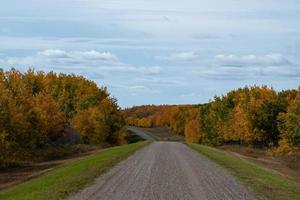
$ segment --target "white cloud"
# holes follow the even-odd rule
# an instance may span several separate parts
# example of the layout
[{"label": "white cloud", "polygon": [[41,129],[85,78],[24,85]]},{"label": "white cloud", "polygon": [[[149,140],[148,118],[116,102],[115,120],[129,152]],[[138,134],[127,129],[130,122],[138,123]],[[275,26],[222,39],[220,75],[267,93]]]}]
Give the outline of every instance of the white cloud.
[{"label": "white cloud", "polygon": [[49,58],[67,58],[71,56],[66,52],[62,50],[58,49],[47,49],[49,50],[42,51],[37,53],[38,56],[41,56]]},{"label": "white cloud", "polygon": [[89,70],[90,71],[95,71],[99,70],[109,72],[129,73],[156,74],[160,73],[162,70],[162,68],[158,66],[140,67],[134,66],[121,62],[117,56],[112,53],[108,52],[99,52],[94,50],[88,51],[66,51],[58,49],[46,49],[48,50],[41,51],[31,56],[19,57],[9,57],[5,59],[0,60],[0,65],[8,67],[15,67],[20,68],[33,67],[37,69],[49,69],[53,70],[68,69],[83,71]]},{"label": "white cloud", "polygon": [[109,71],[127,72],[138,72],[151,75],[152,74],[159,74],[162,70],[162,68],[157,66],[143,67],[137,67],[123,64],[125,65],[121,66],[105,67],[107,66],[101,67],[102,70]]},{"label": "white cloud", "polygon": [[300,77],[300,67],[296,64],[292,62],[286,57],[279,53],[272,53],[264,55],[230,55],[222,54],[216,55],[211,63],[210,67],[199,67],[196,69],[192,70],[192,73],[203,78],[211,79],[230,80],[250,80],[254,78],[262,79],[263,78],[283,78],[290,77],[295,78]]},{"label": "white cloud", "polygon": [[180,95],[180,98],[187,99],[196,98],[200,98],[201,96],[201,94],[195,93],[188,93]]},{"label": "white cloud", "polygon": [[142,85],[138,85],[134,86],[130,86],[129,89],[134,90],[142,90],[146,89],[146,87]]},{"label": "white cloud", "polygon": [[98,60],[111,61],[118,60],[118,58],[116,56],[109,52],[99,52],[94,50],[88,51],[80,51],[68,52],[58,49],[49,49],[37,53],[38,56],[43,56],[47,58],[58,58],[56,59],[63,58],[81,59]]},{"label": "white cloud", "polygon": [[48,49],[37,53],[37,56],[40,56],[48,58],[54,58],[58,59],[63,58],[84,59],[97,60],[107,60],[105,61],[112,60],[118,60],[116,56],[109,52],[99,52],[94,50],[88,51],[80,51],[68,52],[58,49]]},{"label": "white cloud", "polygon": [[289,65],[290,61],[285,57],[281,54],[277,53],[269,53],[271,54],[261,55],[263,56],[255,55],[226,55],[222,54],[216,55],[214,61],[218,64],[228,66],[234,66],[238,67],[249,66],[276,66]]},{"label": "white cloud", "polygon": [[48,50],[41,51],[32,56],[18,57],[13,57],[7,58],[7,64],[10,66],[37,67],[41,67],[41,66],[45,67],[51,66],[64,67],[69,66],[67,67],[78,66],[92,66],[90,67],[99,66],[121,66],[125,65],[118,61],[118,58],[114,55],[108,52],[98,52],[93,50],[91,51],[66,51],[58,49],[46,49]]},{"label": "white cloud", "polygon": [[192,73],[197,75],[203,78],[211,79],[230,80],[250,80],[254,78],[258,78],[260,79],[269,77],[270,78],[282,78],[287,77],[296,78],[300,77],[300,67],[291,65],[286,66],[247,66],[243,67],[227,66],[212,66],[209,68],[202,68],[194,70],[193,71]]},{"label": "white cloud", "polygon": [[99,52],[92,50],[93,51],[79,52],[78,51],[78,56],[81,56],[83,58],[95,60],[117,60],[117,57],[109,52]]},{"label": "white cloud", "polygon": [[187,52],[185,52],[175,53],[167,56],[163,56],[157,57],[158,59],[168,61],[193,61],[198,59],[199,57],[195,52],[191,51]]},{"label": "white cloud", "polygon": [[162,70],[162,68],[158,66],[155,66],[151,67],[141,67],[136,69],[139,71],[143,71],[148,73],[149,74],[157,74],[161,72]]}]

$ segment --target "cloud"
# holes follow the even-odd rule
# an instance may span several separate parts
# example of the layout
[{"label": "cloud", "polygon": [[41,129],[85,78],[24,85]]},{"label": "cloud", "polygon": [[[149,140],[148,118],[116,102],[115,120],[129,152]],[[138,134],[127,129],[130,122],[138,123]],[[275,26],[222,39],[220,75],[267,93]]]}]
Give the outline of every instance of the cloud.
[{"label": "cloud", "polygon": [[221,39],[225,37],[226,36],[221,36],[213,34],[197,33],[199,34],[195,34],[193,37],[194,39],[199,40],[210,40]]},{"label": "cloud", "polygon": [[49,49],[37,53],[37,56],[42,56],[48,58],[54,58],[58,59],[63,58],[82,59],[92,60],[111,61],[115,61],[119,59],[116,56],[109,52],[99,52],[94,50],[88,51],[82,51],[68,52],[58,49]]},{"label": "cloud", "polygon": [[256,78],[263,80],[265,78],[300,78],[300,66],[290,64],[285,66],[279,65],[252,65],[240,67],[234,66],[228,66],[224,65],[222,66],[218,66],[214,65],[207,68],[199,68],[192,71],[192,73],[196,74],[203,78],[215,80],[250,80]]},{"label": "cloud", "polygon": [[109,67],[103,66],[105,67],[101,67],[100,66],[101,70],[110,71],[127,72],[136,72],[143,73],[149,75],[159,74],[162,70],[162,68],[157,66],[143,67],[137,67],[128,65],[125,65],[121,66],[117,66]]},{"label": "cloud", "polygon": [[93,50],[89,51],[66,51],[58,49],[46,49],[48,50],[41,51],[32,56],[18,57],[9,57],[6,62],[10,66],[26,66],[26,67],[30,66],[39,67],[56,66],[61,67],[70,66],[100,66],[104,65],[109,66],[113,65],[116,66],[120,66],[125,65],[120,62],[116,56],[109,52],[98,52]]},{"label": "cloud", "polygon": [[151,67],[142,67],[136,69],[139,71],[143,71],[148,73],[146,74],[157,74],[161,72],[162,70],[162,68],[158,66],[155,66]]},{"label": "cloud", "polygon": [[195,98],[199,98],[203,95],[196,93],[188,93],[180,95],[180,98],[187,99]]},{"label": "cloud", "polygon": [[277,53],[269,53],[271,54],[261,55],[263,56],[255,55],[228,55],[220,54],[215,56],[214,61],[217,64],[225,66],[241,67],[246,66],[275,66],[290,65],[290,61],[285,57],[281,54]]},{"label": "cloud", "polygon": [[196,53],[192,51],[187,51],[189,52],[183,52],[171,54],[167,56],[163,56],[157,57],[159,60],[170,61],[194,61],[198,59],[199,57]]},{"label": "cloud", "polygon": [[250,77],[254,75],[256,70],[251,69],[247,68],[227,67],[212,67],[208,68],[203,68],[195,70],[193,70],[193,73],[202,78],[214,80],[242,80]]},{"label": "cloud", "polygon": [[38,56],[41,56],[49,58],[68,58],[69,56],[70,55],[66,52],[58,49],[51,49],[47,50],[40,52],[37,53]]},{"label": "cloud", "polygon": [[88,51],[82,51],[68,52],[58,49],[48,49],[37,53],[37,56],[39,56],[47,58],[54,58],[58,59],[63,58],[84,59],[97,60],[107,60],[105,61],[114,60],[118,60],[118,58],[116,56],[109,52],[99,52],[94,50]]},{"label": "cloud", "polygon": [[147,86],[141,85],[131,85],[133,86],[129,86],[122,88],[128,90],[129,94],[133,96],[137,96],[143,94],[159,94],[161,93],[160,90],[155,89],[151,89]]},{"label": "cloud", "polygon": [[117,57],[109,52],[98,52],[93,50],[91,51],[81,52],[77,55],[79,56],[83,57],[81,58],[96,60],[118,60]]},{"label": "cloud", "polygon": [[295,63],[291,62],[288,58],[279,53],[270,53],[263,55],[233,55],[219,54],[215,56],[208,67],[199,67],[191,72],[199,77],[207,79],[218,80],[250,80],[254,78],[262,79],[267,78],[288,78],[286,77],[295,78],[300,78],[300,66]]},{"label": "cloud", "polygon": [[130,86],[129,89],[132,90],[144,90],[147,88],[145,86],[141,85],[138,85],[134,86]]},{"label": "cloud", "polygon": [[94,50],[86,51],[66,51],[58,49],[45,49],[47,50],[40,51],[35,54],[31,56],[17,57],[9,57],[5,59],[0,59],[0,63],[2,66],[11,67],[21,68],[32,67],[39,69],[61,70],[70,72],[71,68],[73,71],[76,70],[82,72],[90,71],[94,72],[98,70],[102,72],[136,73],[150,74],[157,74],[161,72],[162,68],[158,66],[151,66],[147,67],[141,66],[134,66],[121,62],[117,56],[110,52],[99,52]]}]

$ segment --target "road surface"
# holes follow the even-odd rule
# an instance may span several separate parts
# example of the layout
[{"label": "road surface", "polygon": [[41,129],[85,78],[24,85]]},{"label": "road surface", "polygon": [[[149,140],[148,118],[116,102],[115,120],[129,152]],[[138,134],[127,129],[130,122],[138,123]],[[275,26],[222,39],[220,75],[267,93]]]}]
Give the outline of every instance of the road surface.
[{"label": "road surface", "polygon": [[94,183],[80,192],[69,198],[69,200],[162,200],[241,200],[253,200],[258,199],[225,170],[203,156],[181,143],[173,142],[155,142],[137,152],[128,159],[122,162],[106,174],[96,179]]},{"label": "road surface", "polygon": [[155,139],[149,135],[145,133],[138,128],[132,127],[127,127],[127,129],[133,132],[137,135],[146,140],[153,141],[155,141]]}]

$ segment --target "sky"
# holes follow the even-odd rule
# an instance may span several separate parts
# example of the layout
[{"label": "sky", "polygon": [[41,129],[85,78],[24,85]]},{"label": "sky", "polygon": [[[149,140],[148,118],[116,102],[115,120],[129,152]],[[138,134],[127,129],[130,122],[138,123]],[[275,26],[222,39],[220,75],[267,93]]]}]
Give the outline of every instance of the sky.
[{"label": "sky", "polygon": [[204,0],[88,0],[0,0],[0,68],[8,70],[12,67],[24,72],[30,68],[39,70],[78,74],[94,81],[100,86],[106,86],[113,97],[117,98],[120,106],[124,108],[135,105],[150,104],[173,104],[206,103],[216,95],[222,95],[235,88],[253,85],[266,85],[278,90],[296,88],[300,85],[300,0],[212,0],[208,1]]}]

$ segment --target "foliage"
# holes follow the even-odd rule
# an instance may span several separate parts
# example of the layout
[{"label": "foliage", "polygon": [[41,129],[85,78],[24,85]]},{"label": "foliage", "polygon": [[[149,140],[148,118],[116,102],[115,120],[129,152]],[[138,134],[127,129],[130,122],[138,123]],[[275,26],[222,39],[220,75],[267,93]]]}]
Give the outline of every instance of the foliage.
[{"label": "foliage", "polygon": [[185,126],[185,132],[184,130],[185,136],[186,143],[187,142],[192,143],[200,143],[202,135],[201,134],[201,128],[198,120],[196,119],[189,121]]},{"label": "foliage", "polygon": [[281,108],[281,111],[277,117],[280,134],[280,138],[278,148],[272,149],[272,153],[278,155],[289,154],[293,154],[299,151],[300,142],[299,139],[299,130],[298,132],[300,126],[299,121],[299,114],[300,116],[299,110],[300,104],[299,100],[300,92],[300,87],[296,90],[289,90],[283,91],[278,93],[278,103]]},{"label": "foliage", "polygon": [[[203,130],[208,141],[212,141],[213,144],[217,144],[227,142],[232,142],[242,144],[262,145],[265,146],[277,144],[279,136],[279,133],[277,125],[277,116],[280,111],[277,100],[277,95],[274,90],[266,87],[256,87],[247,87],[229,92],[226,96],[220,97],[215,97],[214,101],[211,102],[203,107],[204,112],[200,120],[203,126]],[[208,125],[204,124],[208,123]],[[217,141],[213,141],[217,139]]]},{"label": "foliage", "polygon": [[277,156],[288,155],[292,155],[294,154],[296,149],[287,141],[288,140],[284,138],[280,140],[279,139],[279,143],[278,147],[271,149],[268,151],[268,154]]},{"label": "foliage", "polygon": [[168,126],[174,133],[178,134],[185,135],[186,141],[191,142],[219,145],[230,143],[245,145],[251,145],[257,147],[281,147],[286,153],[287,149],[294,150],[300,147],[300,89],[277,92],[272,89],[265,86],[255,86],[251,87],[246,87],[231,91],[225,95],[220,97],[216,97],[208,103],[197,106],[190,105],[182,106],[142,106],[124,110],[128,125],[147,127]]},{"label": "foliage", "polygon": [[282,135],[283,138],[287,140],[288,143],[295,147],[300,148],[300,92],[299,90],[295,99],[291,100],[287,108],[287,112],[285,113],[281,113],[278,117],[279,121],[281,122],[280,124],[280,128]]},{"label": "foliage", "polygon": [[32,70],[22,73],[14,69],[8,71],[0,70],[0,135],[1,149],[0,165],[8,161],[30,158],[34,155],[37,150],[46,148],[57,145],[57,140],[66,134],[67,128],[75,128],[81,136],[83,143],[91,143],[95,144],[106,143],[116,144],[117,143],[123,143],[125,135],[123,129],[125,122],[115,99],[111,98],[105,88],[99,88],[95,83],[80,76],[72,75],[38,72]]},{"label": "foliage", "polygon": [[161,127],[165,126],[169,127],[172,131],[177,134],[184,135],[185,129],[186,124],[191,120],[195,119],[198,114],[198,107],[193,105],[185,105],[179,106],[167,105],[155,106],[150,105],[146,106],[142,106],[130,108],[123,111],[126,118],[126,121],[128,125],[148,128],[153,127]]}]

